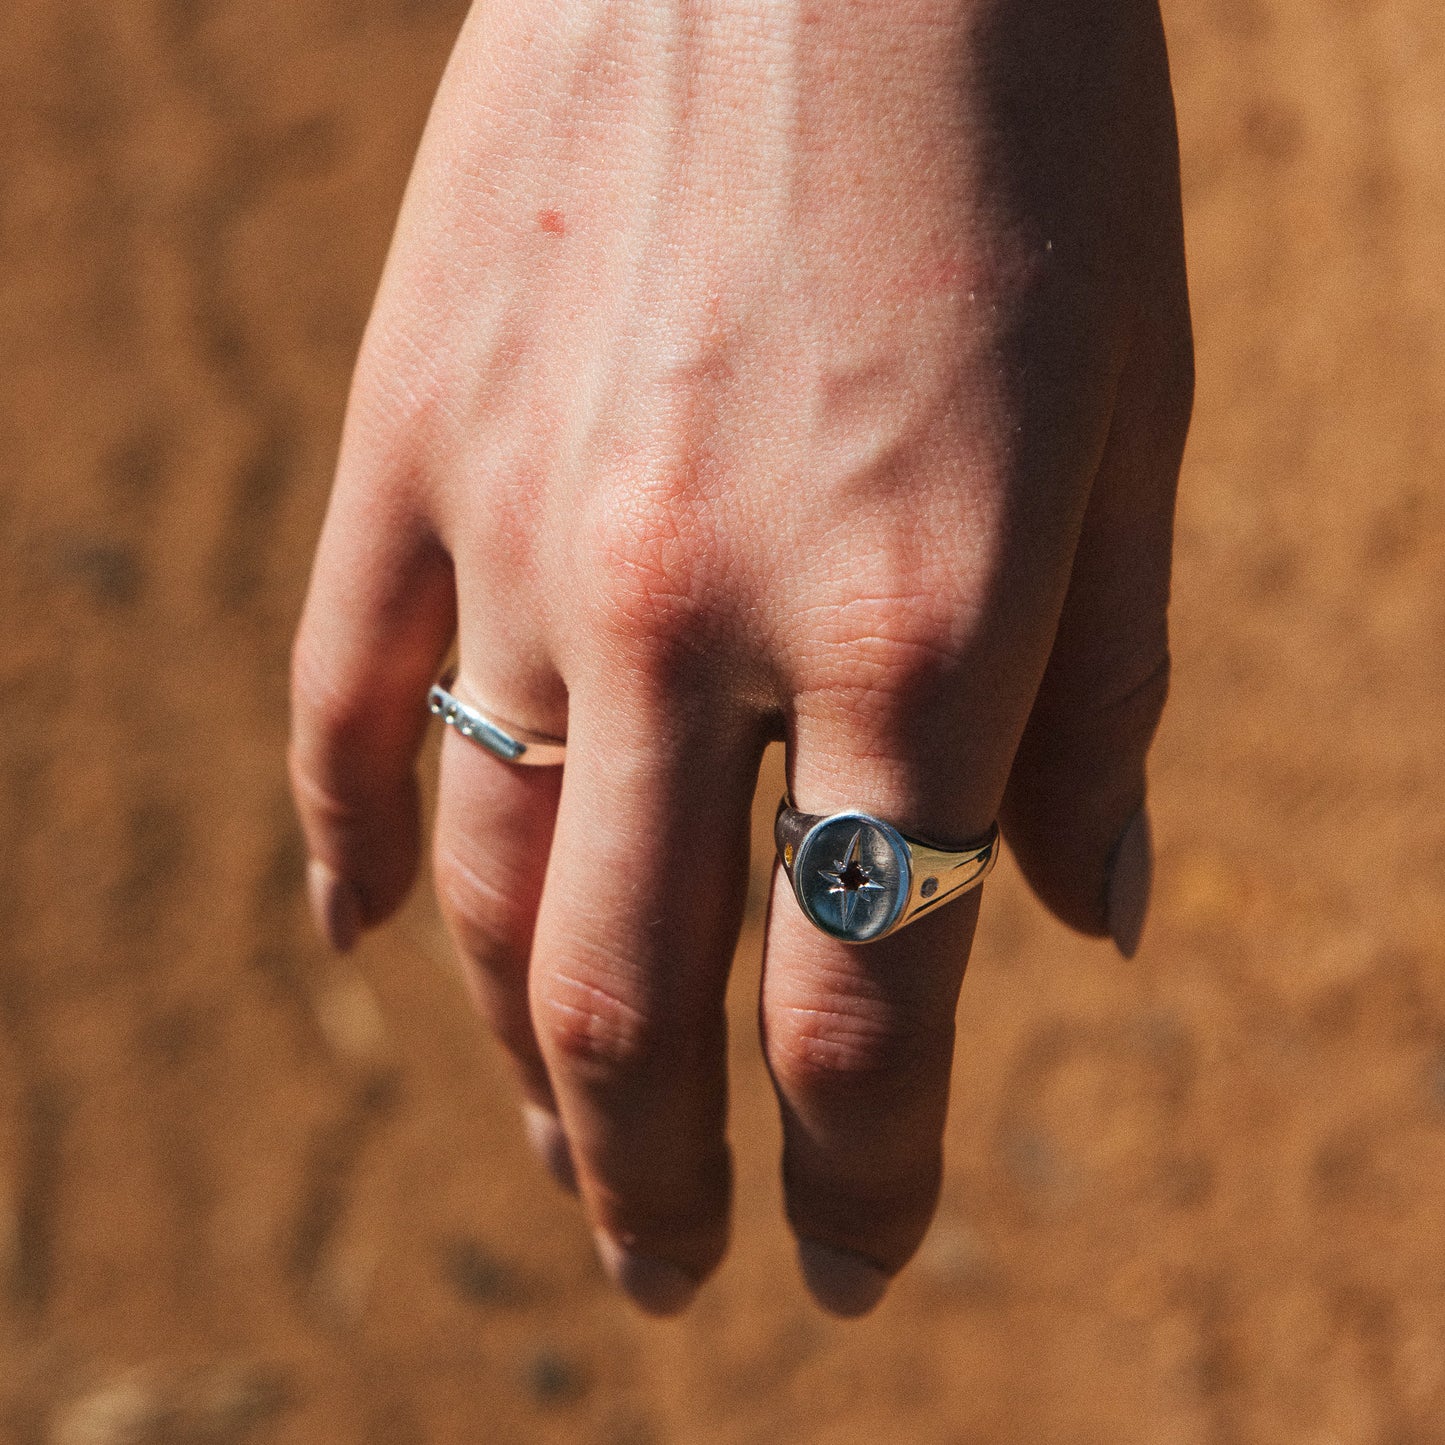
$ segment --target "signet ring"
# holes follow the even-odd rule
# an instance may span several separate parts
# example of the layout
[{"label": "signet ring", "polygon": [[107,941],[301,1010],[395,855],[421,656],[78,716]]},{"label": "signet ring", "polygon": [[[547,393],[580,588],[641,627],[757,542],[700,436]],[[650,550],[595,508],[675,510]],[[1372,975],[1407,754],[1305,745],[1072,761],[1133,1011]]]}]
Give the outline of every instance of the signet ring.
[{"label": "signet ring", "polygon": [[848,810],[824,816],[799,812],[786,794],[779,804],[774,826],[775,846],[803,914],[823,933],[848,943],[868,943],[887,936],[947,902],[980,885],[996,863],[1000,839],[997,822],[980,841],[959,849],[947,849],[906,836],[890,824],[862,811]]}]

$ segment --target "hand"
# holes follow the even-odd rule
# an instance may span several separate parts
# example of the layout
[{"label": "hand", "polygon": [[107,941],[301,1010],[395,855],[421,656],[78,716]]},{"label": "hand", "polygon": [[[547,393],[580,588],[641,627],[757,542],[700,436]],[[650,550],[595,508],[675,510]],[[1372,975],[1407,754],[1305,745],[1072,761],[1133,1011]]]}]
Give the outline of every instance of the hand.
[{"label": "hand", "polygon": [[[793,799],[811,813],[857,806],[945,845],[975,839],[997,815],[1029,882],[1060,919],[1133,949],[1148,889],[1144,759],[1167,689],[1166,609],[1174,490],[1193,391],[1175,134],[1160,20],[1149,0],[495,0],[470,15],[434,109],[356,374],[339,471],[295,654],[293,770],[322,926],[340,948],[399,906],[419,862],[417,755],[427,688],[457,634],[462,691],[500,716],[569,739],[566,771],[511,769],[451,732],[444,739],[434,860],[440,900],[484,1011],[515,1064],[535,1142],[580,1192],[612,1275],[645,1309],[680,1310],[725,1251],[730,1184],[725,1118],[724,986],[744,902],[750,800],[763,747],[785,737]],[[869,1309],[920,1243],[936,1203],[957,998],[978,908],[975,894],[878,943],[851,949],[810,929],[785,887],[774,889],[759,1017],[784,1124],[786,1202],[809,1286],[836,1313]]]}]

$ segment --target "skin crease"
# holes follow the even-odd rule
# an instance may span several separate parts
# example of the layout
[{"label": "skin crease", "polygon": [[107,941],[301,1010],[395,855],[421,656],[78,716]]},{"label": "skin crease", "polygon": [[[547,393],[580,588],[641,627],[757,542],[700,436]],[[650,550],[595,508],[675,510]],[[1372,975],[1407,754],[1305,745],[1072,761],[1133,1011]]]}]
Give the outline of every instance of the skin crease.
[{"label": "skin crease", "polygon": [[[860,806],[941,844],[974,839],[1000,814],[1013,852],[1043,901],[1074,928],[1107,933],[1115,849],[1144,802],[1144,760],[1167,690],[1167,599],[1174,489],[1192,400],[1192,362],[1173,115],[1160,19],[1150,0],[612,0],[496,0],[471,12],[437,99],[356,372],[336,485],[295,653],[292,765],[322,923],[381,923],[410,888],[420,854],[415,765],[426,688],[456,637],[462,692],[499,716],[569,739],[566,771],[509,769],[450,733],[445,740],[434,852],[437,889],[481,1007],[514,1059],[536,1146],[577,1183],[609,1271],[645,1309],[674,1313],[724,1255],[728,1212],[723,993],[746,886],[749,805],[762,747],[785,737],[794,799],[808,812]],[[786,1202],[810,1289],[838,1314],[868,1309],[922,1241],[937,1198],[956,1001],[979,902],[975,895],[863,949],[812,932],[784,887],[770,913],[760,1024],[784,1122]]]}]

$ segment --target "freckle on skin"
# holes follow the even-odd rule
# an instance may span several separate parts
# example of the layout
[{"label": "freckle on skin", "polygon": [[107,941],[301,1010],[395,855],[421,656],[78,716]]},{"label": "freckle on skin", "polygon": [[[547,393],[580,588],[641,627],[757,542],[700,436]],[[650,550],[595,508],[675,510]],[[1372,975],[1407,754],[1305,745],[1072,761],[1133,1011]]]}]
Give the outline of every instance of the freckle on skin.
[{"label": "freckle on skin", "polygon": [[565,234],[566,230],[565,217],[560,210],[548,208],[538,212],[537,222],[540,229],[548,234],[560,236]]}]

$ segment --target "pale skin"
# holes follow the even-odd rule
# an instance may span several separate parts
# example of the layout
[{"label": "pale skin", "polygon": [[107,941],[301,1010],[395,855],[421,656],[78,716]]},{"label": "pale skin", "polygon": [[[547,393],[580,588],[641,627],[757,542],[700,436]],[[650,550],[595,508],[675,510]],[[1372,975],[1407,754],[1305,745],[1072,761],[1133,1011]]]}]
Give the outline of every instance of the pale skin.
[{"label": "pale skin", "polygon": [[[1038,897],[1067,924],[1134,949],[1149,881],[1144,762],[1168,686],[1166,618],[1174,493],[1193,389],[1172,99],[1154,0],[494,0],[471,13],[436,101],[357,369],[335,487],[295,652],[293,770],[321,929],[341,949],[396,910],[414,879],[421,847],[416,769],[428,688],[455,640],[462,693],[499,717],[569,739],[566,769],[512,769],[449,730],[443,745],[433,857],[438,895],[479,1004],[514,1063],[531,1139],[585,1208],[607,1270],[645,1310],[676,1313],[724,1257],[728,1226],[724,989],[745,897],[750,802],[763,747],[784,738],[793,799],[809,813],[859,807],[944,846],[978,838],[995,818]],[[835,1314],[872,1308],[924,1238],[938,1193],[957,1000],[979,906],[976,893],[875,944],[850,948],[810,928],[779,876],[769,916],[759,1025],[783,1120],[786,1205],[807,1286]]]}]

